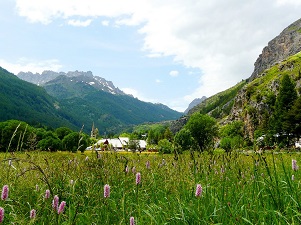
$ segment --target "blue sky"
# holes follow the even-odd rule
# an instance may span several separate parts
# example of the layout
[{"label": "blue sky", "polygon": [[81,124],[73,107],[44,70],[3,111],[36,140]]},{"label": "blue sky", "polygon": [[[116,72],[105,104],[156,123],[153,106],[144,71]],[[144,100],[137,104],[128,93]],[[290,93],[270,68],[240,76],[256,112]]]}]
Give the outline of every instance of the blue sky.
[{"label": "blue sky", "polygon": [[100,76],[113,82],[115,86],[143,101],[163,103],[176,110],[183,112],[194,98],[208,97],[216,93],[224,90],[249,77],[253,70],[253,64],[265,45],[290,24],[300,18],[301,0],[251,0],[247,1],[235,0],[224,1],[220,0],[167,0],[163,1],[155,0],[84,0],[1,0],[0,5],[0,66],[16,74],[21,71],[41,72],[45,70],[50,70],[67,72],[76,70],[83,71],[92,71],[94,75]]}]

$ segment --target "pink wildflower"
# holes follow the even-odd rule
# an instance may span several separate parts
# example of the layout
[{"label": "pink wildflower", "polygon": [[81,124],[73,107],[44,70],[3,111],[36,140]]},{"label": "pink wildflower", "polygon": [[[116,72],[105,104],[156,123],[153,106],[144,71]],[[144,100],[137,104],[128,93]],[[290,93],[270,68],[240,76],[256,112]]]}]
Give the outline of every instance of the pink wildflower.
[{"label": "pink wildflower", "polygon": [[298,160],[292,159],[292,160],[292,170],[297,171],[299,167],[298,168],[297,161]]},{"label": "pink wildflower", "polygon": [[110,187],[107,183],[104,187],[104,198],[109,198],[110,196]]},{"label": "pink wildflower", "polygon": [[136,173],[136,168],[134,166],[132,169],[132,173],[136,174],[134,173]]},{"label": "pink wildflower", "polygon": [[4,185],[2,189],[2,193],[1,198],[3,200],[7,200],[9,191],[9,189],[8,185]]},{"label": "pink wildflower", "polygon": [[52,202],[52,206],[55,211],[58,210],[59,198],[57,195],[55,195],[53,201]]},{"label": "pink wildflower", "polygon": [[195,195],[196,197],[200,197],[202,194],[202,188],[201,184],[197,184],[196,189]]},{"label": "pink wildflower", "polygon": [[33,209],[30,211],[30,219],[35,219],[36,215],[36,211],[37,210]]},{"label": "pink wildflower", "polygon": [[58,214],[64,213],[63,212],[66,205],[66,202],[64,201],[62,201],[59,206],[58,209]]},{"label": "pink wildflower", "polygon": [[135,225],[135,221],[134,217],[130,217],[130,225]]},{"label": "pink wildflower", "polygon": [[45,192],[45,199],[49,199],[50,197],[50,190],[47,189]]},{"label": "pink wildflower", "polygon": [[149,169],[150,169],[150,161],[147,161],[146,164],[146,168]]},{"label": "pink wildflower", "polygon": [[127,174],[129,171],[129,166],[126,166],[125,171]]},{"label": "pink wildflower", "polygon": [[0,223],[2,223],[4,219],[4,208],[0,207]]},{"label": "pink wildflower", "polygon": [[141,182],[141,174],[138,172],[136,175],[136,185],[139,185]]}]

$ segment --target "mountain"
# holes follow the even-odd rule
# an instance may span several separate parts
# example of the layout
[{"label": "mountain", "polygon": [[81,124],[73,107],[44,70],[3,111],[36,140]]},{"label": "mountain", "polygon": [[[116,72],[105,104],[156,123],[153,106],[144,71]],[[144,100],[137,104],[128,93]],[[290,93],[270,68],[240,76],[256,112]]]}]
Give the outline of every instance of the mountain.
[{"label": "mountain", "polygon": [[33,74],[32,72],[21,72],[16,75],[21,79],[40,86],[44,86],[46,83],[51,81],[56,82],[57,79],[67,79],[72,77],[73,82],[84,82],[99,90],[105,91],[114,94],[126,94],[114,86],[114,84],[110,81],[105,80],[105,79],[98,76],[94,76],[91,71],[84,72],[82,71],[69,71],[68,73],[51,71],[47,70],[49,71],[43,71],[41,74],[37,73]]},{"label": "mountain", "polygon": [[68,113],[64,112],[60,107],[60,103],[54,98],[47,94],[47,92],[42,88],[28,82],[26,82],[20,79],[6,70],[0,67],[0,100],[1,104],[0,111],[0,121],[4,121],[12,119],[15,119],[27,122],[34,125],[41,125],[53,127],[57,127],[66,126],[75,129],[79,126],[78,125],[70,121],[70,117]]},{"label": "mountain", "polygon": [[[180,117],[182,114],[167,107],[161,104],[155,104],[141,101],[131,96],[126,94],[114,86],[113,83],[97,76],[93,76],[92,72],[79,72],[79,71],[64,73],[58,73],[50,71],[46,71],[41,74],[34,75],[35,79],[30,79],[31,73],[19,73],[18,76],[38,83],[44,88],[49,95],[56,99],[60,104],[60,109],[68,113],[72,121],[85,126],[85,131],[88,132],[92,124],[95,124],[101,134],[104,132],[111,133],[119,132],[129,126],[147,122],[158,122],[168,120],[174,120]],[[42,78],[45,74],[46,78]]]},{"label": "mountain", "polygon": [[187,114],[189,111],[191,109],[199,104],[204,101],[204,100],[208,97],[204,96],[201,98],[197,98],[192,101],[189,105],[188,107],[184,112],[184,114]]},{"label": "mountain", "polygon": [[181,128],[180,123],[183,126],[191,114],[198,112],[208,114],[217,119],[221,125],[229,123],[236,120],[244,121],[244,127],[245,137],[249,138],[253,141],[255,132],[264,129],[270,121],[270,119],[275,110],[275,100],[278,96],[280,83],[284,75],[288,75],[295,85],[295,87],[300,97],[301,91],[301,18],[286,28],[276,37],[269,42],[257,59],[254,65],[254,70],[249,78],[226,90],[210,97],[194,107],[189,111],[186,118],[181,118],[173,123],[175,132]]},{"label": "mountain", "polygon": [[270,41],[266,47],[262,50],[262,54],[260,54],[256,61],[254,65],[254,70],[249,80],[253,80],[259,76],[264,70],[269,68],[275,64],[284,60],[288,57],[296,54],[301,51],[301,19],[300,19],[290,25],[285,29],[276,37]]}]

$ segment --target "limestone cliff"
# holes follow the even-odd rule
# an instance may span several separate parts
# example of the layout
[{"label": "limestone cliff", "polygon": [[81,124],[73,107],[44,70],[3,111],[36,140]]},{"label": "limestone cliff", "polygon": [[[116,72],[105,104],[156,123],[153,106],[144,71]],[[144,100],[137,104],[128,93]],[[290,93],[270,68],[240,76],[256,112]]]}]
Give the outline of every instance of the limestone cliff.
[{"label": "limestone cliff", "polygon": [[288,57],[293,55],[301,51],[301,18],[295,22],[282,31],[279,35],[270,41],[267,46],[263,49],[262,54],[260,54],[256,61],[254,65],[254,70],[250,78],[251,81],[258,77],[264,70],[269,68],[276,63],[280,62]]}]

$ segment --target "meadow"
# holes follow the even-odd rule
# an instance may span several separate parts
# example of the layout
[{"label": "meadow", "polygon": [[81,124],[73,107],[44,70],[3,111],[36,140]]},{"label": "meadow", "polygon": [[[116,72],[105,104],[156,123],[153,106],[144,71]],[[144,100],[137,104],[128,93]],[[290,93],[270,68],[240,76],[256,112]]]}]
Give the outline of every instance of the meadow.
[{"label": "meadow", "polygon": [[270,153],[262,154],[228,153],[211,154],[205,153],[195,153],[193,158],[189,153],[180,155],[177,159],[172,155],[140,153],[102,153],[98,154],[85,152],[84,154],[60,152],[52,153],[38,152],[0,154],[1,165],[0,186],[2,190],[0,204],[0,224],[178,224],[301,224],[301,200],[300,181],[301,177],[298,165],[301,160],[301,155],[297,153]]}]

